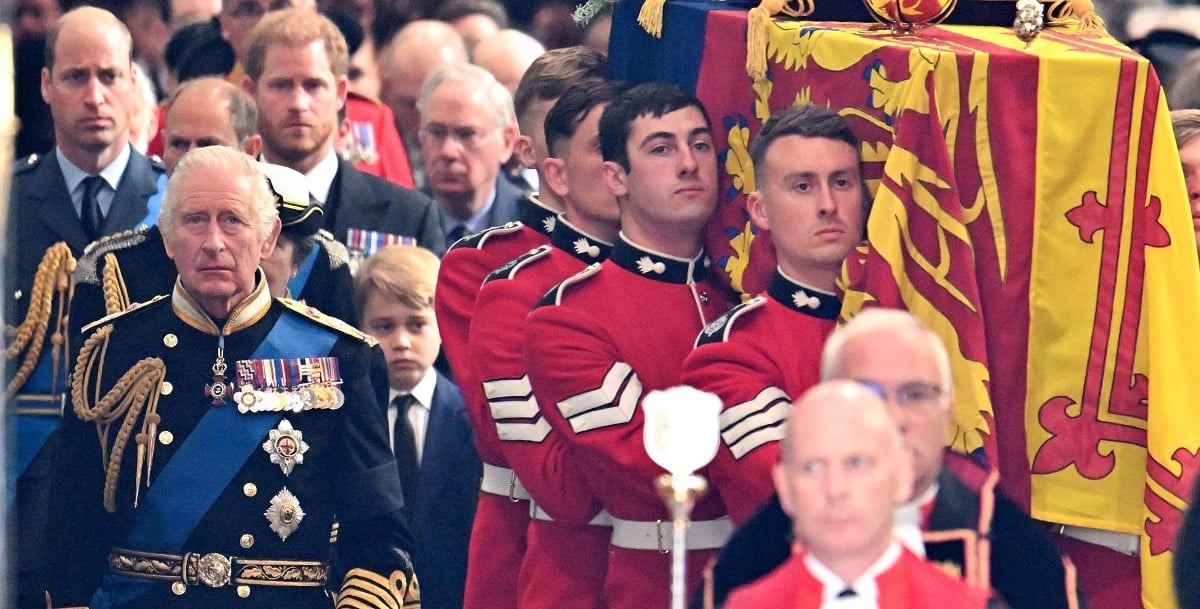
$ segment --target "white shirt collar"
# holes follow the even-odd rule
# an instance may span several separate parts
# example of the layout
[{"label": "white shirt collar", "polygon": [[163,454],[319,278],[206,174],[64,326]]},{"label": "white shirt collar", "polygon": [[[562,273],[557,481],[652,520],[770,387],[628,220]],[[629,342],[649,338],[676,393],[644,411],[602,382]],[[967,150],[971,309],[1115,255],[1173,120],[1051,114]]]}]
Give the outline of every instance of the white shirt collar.
[{"label": "white shirt collar", "polygon": [[419,405],[428,411],[431,408],[432,398],[436,385],[437,377],[435,369],[431,366],[426,371],[424,375],[421,379],[414,387],[411,392],[404,392],[392,388],[389,392],[389,404],[397,397],[409,393],[415,398],[415,405]]},{"label": "white shirt collar", "polygon": [[919,496],[899,506],[894,510],[893,523],[893,533],[898,541],[908,549],[919,557],[925,558],[925,549],[922,531],[923,518],[922,506],[935,499],[939,484],[935,482]]},{"label": "white shirt collar", "polygon": [[335,152],[330,151],[329,155],[315,166],[305,175],[310,193],[310,197],[323,206],[329,198],[329,193],[338,168],[337,156]]},{"label": "white shirt collar", "polygon": [[[845,582],[808,551],[802,557],[804,565],[815,578],[822,583],[822,607],[843,605],[849,606],[877,607],[879,595],[876,578],[896,564],[901,554],[900,544],[893,539],[878,559],[852,582]],[[852,588],[858,597],[854,601],[842,601],[837,594],[848,588]]]}]

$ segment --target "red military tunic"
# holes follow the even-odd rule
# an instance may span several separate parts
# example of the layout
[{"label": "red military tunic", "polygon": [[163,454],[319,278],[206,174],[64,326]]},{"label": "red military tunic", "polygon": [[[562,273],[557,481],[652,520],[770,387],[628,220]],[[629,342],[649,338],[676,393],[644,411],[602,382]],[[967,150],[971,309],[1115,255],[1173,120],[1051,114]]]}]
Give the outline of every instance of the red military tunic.
[{"label": "red military tunic", "polygon": [[[988,594],[938,569],[894,542],[881,559],[869,571],[876,569],[883,571],[872,577],[859,577],[853,587],[868,597],[874,596],[880,609],[931,609],[935,608],[982,609],[987,606]],[[819,609],[848,586],[824,582],[816,576],[810,563],[816,560],[803,553],[796,553],[771,573],[756,581],[734,590],[725,604],[725,609]],[[837,579],[818,563],[815,568],[826,571],[825,579]],[[874,591],[862,590],[874,586]]]},{"label": "red military tunic", "polygon": [[819,381],[821,350],[838,317],[842,303],[833,295],[802,285],[775,271],[766,293],[740,305],[708,325],[697,339],[697,346],[683,364],[683,383],[719,395],[724,405],[721,417],[722,440],[715,458],[708,468],[709,482],[720,494],[735,525],[740,525],[775,493],[770,469],[779,461],[778,441],[782,438],[791,401]]},{"label": "red military tunic", "polygon": [[560,216],[548,246],[543,246],[504,265],[491,274],[479,294],[471,324],[468,350],[487,399],[486,410],[478,416],[495,421],[490,428],[477,431],[477,438],[486,434],[488,443],[495,441],[539,509],[558,520],[535,518],[529,524],[526,551],[518,578],[519,606],[523,609],[603,609],[602,592],[611,527],[586,524],[601,507],[584,485],[578,457],[574,456],[561,433],[554,431],[541,415],[528,379],[523,347],[527,315],[543,295],[558,282],[609,256],[611,245],[579,231]]},{"label": "red military tunic", "polygon": [[463,394],[477,439],[477,448],[484,465],[484,476],[469,547],[464,609],[515,609],[517,605],[516,570],[524,553],[530,508],[526,497],[508,469],[507,462],[495,442],[489,443],[479,433],[494,425],[491,420],[480,420],[474,415],[486,410],[486,403],[468,356],[468,335],[471,316],[480,287],[490,272],[516,257],[548,242],[556,217],[553,211],[530,198],[522,201],[522,220],[486,230],[461,240],[448,251],[441,262],[436,290],[435,310],[444,351]]},{"label": "red military tunic", "polygon": [[[529,376],[543,416],[567,439],[580,459],[586,483],[613,518],[614,531],[604,593],[610,609],[665,607],[670,603],[670,556],[658,550],[670,548],[670,514],[655,488],[655,479],[664,472],[647,455],[643,445],[641,398],[650,391],[679,385],[681,365],[700,329],[726,309],[728,301],[723,287],[706,277],[707,259],[702,255],[687,261],[640,248],[621,236],[608,261],[595,265],[557,285],[529,315],[525,349]],[[730,529],[723,504],[714,493],[697,501],[688,538],[692,548],[704,547],[688,553],[689,588],[694,590],[702,570]]]},{"label": "red military tunic", "polygon": [[381,177],[406,188],[414,188],[413,174],[407,152],[395,126],[394,114],[388,106],[378,101],[349,91],[345,105],[345,115],[350,124],[352,141],[350,150],[346,151],[347,160],[360,170]]}]

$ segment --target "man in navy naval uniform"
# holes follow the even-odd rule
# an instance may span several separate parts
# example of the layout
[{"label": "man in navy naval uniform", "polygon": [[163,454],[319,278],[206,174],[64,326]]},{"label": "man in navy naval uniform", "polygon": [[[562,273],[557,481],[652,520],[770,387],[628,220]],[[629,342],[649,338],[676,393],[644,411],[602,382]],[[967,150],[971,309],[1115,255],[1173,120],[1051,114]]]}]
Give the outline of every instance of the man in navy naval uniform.
[{"label": "man in navy naval uniform", "polygon": [[[132,68],[130,32],[113,14],[99,8],[83,7],[64,14],[52,27],[46,41],[45,66],[41,73],[41,94],[51,110],[56,146],[46,154],[30,156],[15,163],[8,217],[5,322],[19,328],[10,347],[7,383],[7,405],[15,448],[6,472],[9,490],[16,495],[17,531],[40,530],[41,509],[48,465],[35,457],[55,427],[65,398],[69,346],[66,311],[72,265],[88,243],[102,236],[155,222],[157,194],[165,177],[162,166],[135,151],[129,143],[129,106],[137,84]],[[35,589],[26,586],[41,565],[40,540],[21,537],[17,542],[20,558],[18,575],[21,605],[41,603]]]},{"label": "man in navy naval uniform", "polygon": [[[273,249],[281,226],[270,190],[258,165],[240,151],[212,146],[189,152],[180,160],[164,197],[161,224],[166,250],[180,274],[171,294],[86,326],[72,384],[71,410],[64,418],[54,471],[56,484],[50,514],[47,590],[50,606],[106,608],[161,607],[420,607],[419,591],[408,555],[413,541],[402,515],[401,489],[384,422],[369,377],[371,342],[355,329],[288,299],[271,299],[258,262]],[[329,558],[336,550],[338,581],[331,581]]]}]

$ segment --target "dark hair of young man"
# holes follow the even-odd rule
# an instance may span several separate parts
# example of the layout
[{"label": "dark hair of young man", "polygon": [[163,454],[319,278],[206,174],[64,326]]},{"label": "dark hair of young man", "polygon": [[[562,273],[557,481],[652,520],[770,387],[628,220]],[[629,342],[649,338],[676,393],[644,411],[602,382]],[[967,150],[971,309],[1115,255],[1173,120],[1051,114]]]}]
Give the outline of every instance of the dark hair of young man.
[{"label": "dark hair of young man", "polygon": [[549,157],[557,157],[559,148],[572,137],[587,115],[597,106],[611,103],[630,88],[629,84],[623,81],[603,81],[595,83],[583,83],[572,86],[565,91],[547,114],[544,123],[544,130]]},{"label": "dark hair of young man", "polygon": [[603,160],[616,162],[628,172],[631,168],[628,155],[627,143],[633,122],[644,115],[657,118],[684,108],[693,107],[700,111],[708,125],[712,124],[706,109],[695,95],[673,84],[661,82],[648,82],[634,86],[607,106],[601,117],[599,128]]}]

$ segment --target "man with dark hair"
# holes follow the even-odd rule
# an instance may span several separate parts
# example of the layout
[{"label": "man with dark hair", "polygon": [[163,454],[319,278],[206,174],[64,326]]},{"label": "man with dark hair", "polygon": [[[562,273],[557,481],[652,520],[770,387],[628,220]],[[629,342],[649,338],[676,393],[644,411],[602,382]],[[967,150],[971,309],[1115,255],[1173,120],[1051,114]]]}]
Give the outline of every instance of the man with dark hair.
[{"label": "man with dark hair", "polygon": [[[484,430],[491,422],[472,359],[468,355],[468,338],[470,325],[480,287],[489,273],[510,260],[548,242],[551,231],[557,224],[556,212],[560,209],[541,204],[538,198],[526,197],[519,202],[520,221],[492,228],[457,242],[447,254],[440,268],[435,306],[445,354],[463,393],[475,427]],[[467,607],[515,607],[517,602],[517,583],[511,576],[511,565],[520,563],[525,551],[525,539],[530,517],[529,498],[498,447],[483,440],[479,442],[480,456],[484,463],[484,475],[473,535],[472,568],[468,570]],[[539,69],[532,69],[526,73],[518,90],[529,89],[550,90],[556,83],[559,94],[570,85],[559,79],[559,74],[574,74],[585,71],[572,69],[569,56],[555,62],[559,69],[545,73]],[[538,121],[530,135],[541,140],[542,125]]]},{"label": "man with dark hair", "polygon": [[[654,484],[661,470],[644,451],[641,402],[645,392],[679,385],[682,363],[699,331],[728,308],[729,300],[723,287],[707,276],[707,260],[700,237],[717,203],[717,159],[707,113],[695,96],[675,86],[659,83],[637,85],[606,106],[599,122],[599,139],[606,183],[620,208],[620,233],[609,258],[570,277],[551,289],[528,316],[524,347],[529,380],[542,416],[564,436],[583,465],[583,481],[612,517],[613,533],[604,590],[607,606],[616,609],[669,606],[670,598],[670,538],[660,534],[659,523],[672,519]],[[695,588],[704,565],[732,530],[719,496],[710,493],[697,501],[687,536],[688,590]]]},{"label": "man with dark hair", "polygon": [[616,199],[604,185],[603,162],[597,147],[599,118],[605,106],[629,88],[622,82],[581,83],[567,90],[545,117],[545,133],[552,157],[545,159],[546,189],[553,189],[565,206],[551,234],[551,242],[515,259],[492,273],[481,289],[471,321],[469,356],[487,399],[474,417],[481,421],[476,442],[493,448],[511,468],[535,502],[518,579],[518,606],[528,609],[598,609],[604,607],[603,586],[611,528],[604,522],[606,515],[592,521],[599,507],[594,497],[580,486],[582,461],[566,444],[561,432],[553,431],[536,410],[536,396],[532,400],[523,348],[527,314],[550,287],[593,263],[606,259],[619,230],[619,212]]},{"label": "man with dark hair", "polygon": [[243,62],[247,77],[242,86],[255,98],[259,111],[259,131],[263,138],[263,159],[297,170],[306,176],[312,198],[325,209],[325,228],[345,243],[351,229],[406,238],[436,253],[444,252],[444,240],[440,230],[435,204],[423,195],[354,168],[335,153],[334,146],[338,125],[338,111],[346,100],[348,59],[346,42],[331,20],[310,11],[295,9],[268,13],[251,32]]},{"label": "man with dark hair", "polygon": [[7,482],[11,493],[16,480],[17,530],[22,532],[18,578],[22,605],[40,603],[35,574],[41,567],[41,539],[26,539],[25,532],[42,530],[44,492],[51,483],[46,458],[34,459],[56,426],[65,398],[71,343],[68,333],[71,271],[75,260],[93,240],[143,224],[153,224],[156,214],[152,207],[164,171],[160,164],[135,151],[130,144],[130,106],[137,91],[129,31],[114,15],[97,7],[80,7],[61,16],[49,30],[45,46],[45,64],[40,73],[40,92],[52,115],[55,146],[49,153],[17,160],[13,173],[7,224],[7,289],[4,306],[6,323],[16,330],[7,355],[9,411],[15,413],[11,427],[15,448],[8,461]]},{"label": "man with dark hair", "polygon": [[[821,380],[852,379],[870,387],[885,400],[898,421],[914,465],[910,498],[896,510],[894,532],[907,548],[956,572],[973,587],[994,590],[1013,609],[1063,609],[1080,607],[1073,566],[1063,557],[1041,527],[997,489],[997,473],[985,469],[969,457],[944,450],[954,399],[954,387],[948,355],[938,335],[907,311],[875,308],[864,310],[828,337],[821,358]],[[734,533],[711,570],[711,588],[693,604],[722,607],[731,590],[760,578],[788,559],[791,552],[793,523],[775,496]]]},{"label": "man with dark hair", "polygon": [[779,111],[769,119],[750,146],[757,188],[746,200],[751,220],[771,239],[778,265],[766,292],[736,307],[705,328],[684,364],[683,383],[720,396],[724,405],[721,417],[722,443],[709,470],[711,486],[722,495],[735,525],[744,521],[773,494],[771,471],[779,456],[779,443],[790,403],[819,380],[819,357],[825,338],[833,329],[841,309],[834,284],[844,258],[863,237],[867,196],[861,175],[858,140],[839,114],[822,106],[801,105]]}]

